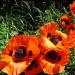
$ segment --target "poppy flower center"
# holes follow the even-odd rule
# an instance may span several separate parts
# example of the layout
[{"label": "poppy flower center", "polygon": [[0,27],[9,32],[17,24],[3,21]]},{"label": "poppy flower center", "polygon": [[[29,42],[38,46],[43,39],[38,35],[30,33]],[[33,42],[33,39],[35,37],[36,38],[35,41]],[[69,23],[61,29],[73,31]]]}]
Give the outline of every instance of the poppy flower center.
[{"label": "poppy flower center", "polygon": [[70,23],[65,19],[63,19],[62,22],[62,24],[66,24],[66,25]]},{"label": "poppy flower center", "polygon": [[29,51],[29,56],[32,56],[32,51]]},{"label": "poppy flower center", "polygon": [[38,64],[36,60],[33,60],[29,66],[28,66],[26,70],[28,71],[32,69],[34,66],[35,68],[39,65]]},{"label": "poppy flower center", "polygon": [[19,59],[25,57],[26,55],[26,51],[25,47],[21,47],[17,49],[15,53],[15,57]]},{"label": "poppy flower center", "polygon": [[9,56],[12,56],[13,52],[11,50],[9,53]]},{"label": "poppy flower center", "polygon": [[74,30],[75,28],[74,27],[70,27],[70,29]]},{"label": "poppy flower center", "polygon": [[52,60],[55,60],[58,56],[57,52],[53,50],[52,50],[47,53],[47,57]]},{"label": "poppy flower center", "polygon": [[50,37],[50,41],[54,43],[55,45],[60,41],[63,39],[59,36],[57,35],[53,35]]},{"label": "poppy flower center", "polygon": [[48,38],[52,36],[51,35],[49,32],[47,35]]}]

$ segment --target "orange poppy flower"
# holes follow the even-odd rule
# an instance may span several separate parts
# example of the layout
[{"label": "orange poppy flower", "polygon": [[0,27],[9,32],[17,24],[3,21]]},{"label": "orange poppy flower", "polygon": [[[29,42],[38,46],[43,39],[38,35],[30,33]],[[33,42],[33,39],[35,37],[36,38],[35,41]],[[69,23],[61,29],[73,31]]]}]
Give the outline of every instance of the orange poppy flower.
[{"label": "orange poppy flower", "polygon": [[6,54],[11,55],[12,53],[12,51],[16,51],[18,48],[19,47],[28,45],[27,44],[27,43],[29,36],[27,35],[19,35],[17,36],[16,36],[11,39],[10,40],[4,51],[3,50],[2,54]]},{"label": "orange poppy flower", "polygon": [[75,48],[75,30],[70,30],[70,32],[67,38],[62,41],[62,45],[64,45],[64,47],[69,48]]},{"label": "orange poppy flower", "polygon": [[[22,35],[18,35],[20,36],[16,36],[10,40],[8,45],[7,45],[5,50],[2,52],[0,64],[1,68],[0,66],[1,71],[2,71],[8,74],[9,75],[18,75],[26,69],[27,67],[32,61],[36,56],[37,58],[40,53],[40,50],[38,46],[38,41],[36,37],[34,36]],[[10,68],[11,66],[11,70]]]},{"label": "orange poppy flower", "polygon": [[43,69],[44,72],[50,75],[52,75],[60,73],[64,70],[66,64],[67,65],[69,62],[69,52],[70,54],[69,50],[65,49],[56,48],[52,49],[54,48],[50,48],[46,50],[45,49],[44,55],[41,57],[42,63],[46,64],[46,65]]},{"label": "orange poppy flower", "polygon": [[[55,48],[55,44],[57,46],[59,44],[59,42],[61,42],[62,40],[65,39],[67,36],[65,33],[62,33],[62,32],[57,30],[57,24],[56,23],[49,23],[47,25],[45,25],[44,26],[40,28],[40,33],[43,36],[41,39],[43,41],[39,43],[44,47],[50,47],[50,48]],[[52,24],[54,24],[52,25]],[[53,25],[55,25],[53,26]]]},{"label": "orange poppy flower", "polygon": [[60,20],[60,24],[63,28],[67,28],[70,24],[72,21],[72,20],[68,15],[65,15],[61,16]]},{"label": "orange poppy flower", "polygon": [[75,1],[73,1],[73,3],[69,5],[70,9],[71,16],[72,14],[75,18]]},{"label": "orange poppy flower", "polygon": [[71,23],[70,26],[69,25],[66,29],[66,31],[69,35],[70,31],[75,30],[75,23]]},{"label": "orange poppy flower", "polygon": [[70,48],[74,48],[74,53],[73,53],[75,56],[75,30],[71,30],[73,31],[70,31],[70,33],[68,37],[70,41]]}]

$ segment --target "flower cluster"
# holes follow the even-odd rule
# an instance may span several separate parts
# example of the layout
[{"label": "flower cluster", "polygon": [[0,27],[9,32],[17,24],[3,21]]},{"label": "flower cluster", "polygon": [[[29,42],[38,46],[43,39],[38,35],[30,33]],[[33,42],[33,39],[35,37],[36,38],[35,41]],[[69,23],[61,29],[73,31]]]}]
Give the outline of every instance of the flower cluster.
[{"label": "flower cluster", "polygon": [[[39,30],[40,35],[41,36],[37,37],[34,35],[25,35],[27,34],[16,35],[15,37],[11,38],[8,44],[4,50],[3,50],[1,55],[0,58],[0,70],[3,72],[8,74],[9,75],[23,75],[21,74],[26,75],[39,75],[39,74],[42,70],[43,72],[48,74],[49,75],[53,75],[63,72],[65,69],[65,65],[69,64],[70,60],[69,58],[70,54],[70,52],[69,48],[75,48],[75,23],[72,22],[72,18],[69,16],[65,14],[66,15],[63,15],[60,19],[60,21],[58,25],[56,22],[50,22],[43,25]],[[70,5],[70,12],[75,18],[75,2],[72,2],[74,3]],[[61,25],[61,27],[66,29],[66,33],[64,33],[61,31],[57,29],[60,27]]]}]

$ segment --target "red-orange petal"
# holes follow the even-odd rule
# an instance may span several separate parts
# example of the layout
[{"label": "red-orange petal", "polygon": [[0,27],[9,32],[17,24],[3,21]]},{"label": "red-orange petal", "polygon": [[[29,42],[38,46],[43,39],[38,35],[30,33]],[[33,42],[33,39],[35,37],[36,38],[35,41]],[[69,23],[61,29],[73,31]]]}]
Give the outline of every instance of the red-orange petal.
[{"label": "red-orange petal", "polygon": [[72,21],[72,20],[68,15],[64,15],[62,16],[61,16],[60,20],[60,24],[63,28],[67,28],[67,26],[69,26]]},{"label": "red-orange petal", "polygon": [[69,5],[70,9],[70,11],[71,15],[75,17],[75,1],[73,1],[73,3]]},{"label": "red-orange petal", "polygon": [[51,34],[58,28],[58,24],[55,22],[50,22],[52,23],[47,23],[42,26],[39,31],[41,35],[47,37],[48,33],[52,33]]}]

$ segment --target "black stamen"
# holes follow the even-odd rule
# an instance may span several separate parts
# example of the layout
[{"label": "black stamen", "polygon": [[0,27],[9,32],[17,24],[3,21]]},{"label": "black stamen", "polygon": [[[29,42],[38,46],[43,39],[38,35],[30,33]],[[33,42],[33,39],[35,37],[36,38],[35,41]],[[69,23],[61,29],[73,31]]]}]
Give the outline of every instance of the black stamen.
[{"label": "black stamen", "polygon": [[32,56],[32,51],[29,51],[29,56]]},{"label": "black stamen", "polygon": [[47,38],[52,36],[51,35],[49,32],[47,35]]},{"label": "black stamen", "polygon": [[70,29],[74,30],[75,28],[74,27],[70,27]]},{"label": "black stamen", "polygon": [[57,35],[53,35],[50,37],[50,41],[54,43],[55,45],[60,41],[63,39],[59,36]]},{"label": "black stamen", "polygon": [[9,54],[9,56],[12,56],[12,53],[14,52],[10,51]]},{"label": "black stamen", "polygon": [[61,60],[61,56],[58,56],[57,59],[57,61],[60,61]]},{"label": "black stamen", "polygon": [[52,50],[47,53],[47,57],[52,60],[55,60],[56,59],[58,55],[57,54],[54,50]]},{"label": "black stamen", "polygon": [[15,53],[15,57],[18,59],[20,59],[26,56],[26,51],[25,47],[21,47],[17,49]]}]

